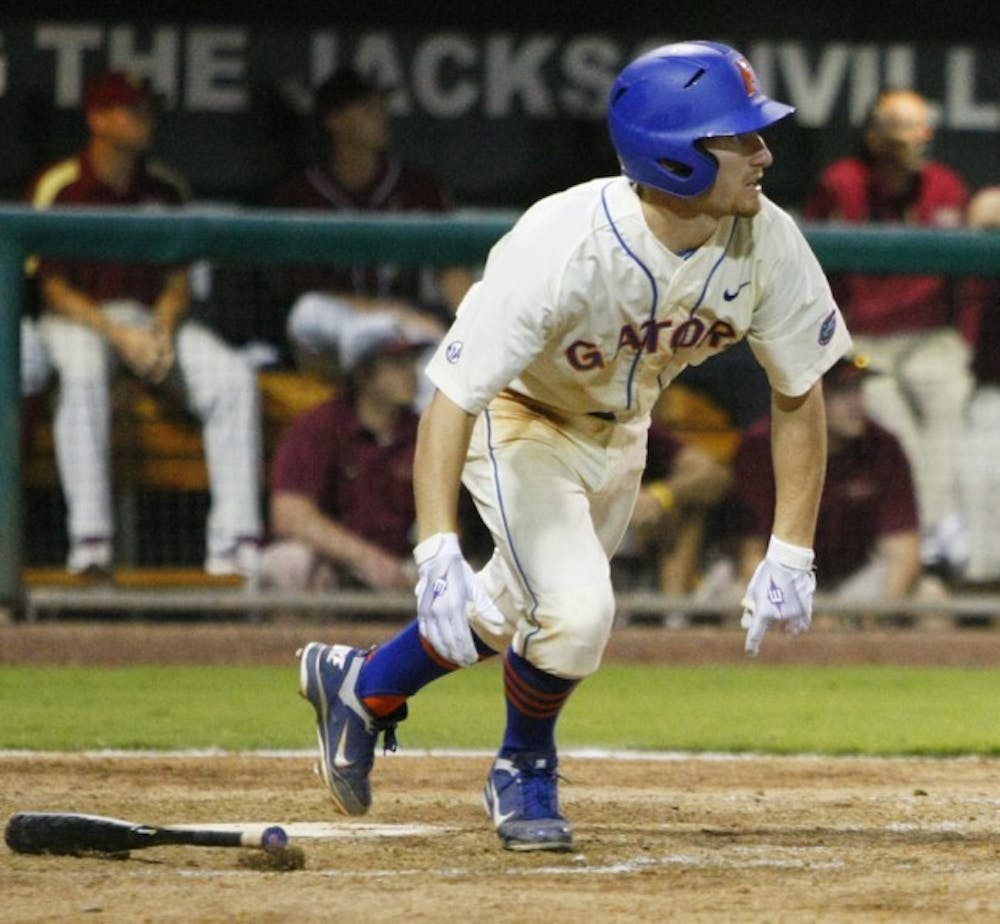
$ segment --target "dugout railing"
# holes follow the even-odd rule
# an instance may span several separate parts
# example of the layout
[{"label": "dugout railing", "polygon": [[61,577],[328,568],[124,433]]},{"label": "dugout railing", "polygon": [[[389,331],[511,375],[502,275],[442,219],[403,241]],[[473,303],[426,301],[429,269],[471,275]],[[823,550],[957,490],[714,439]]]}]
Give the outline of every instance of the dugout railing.
[{"label": "dugout railing", "polygon": [[[412,605],[408,596],[339,593],[329,596],[267,594],[238,589],[155,592],[136,589],[59,587],[25,589],[23,580],[20,435],[19,320],[26,293],[25,264],[30,256],[176,263],[201,260],[262,265],[313,263],[329,260],[426,265],[477,265],[483,262],[490,247],[511,225],[517,216],[505,211],[460,212],[449,216],[337,216],[193,207],[180,211],[130,211],[74,209],[38,211],[22,206],[0,207],[0,446],[0,610],[34,617],[47,610],[63,610],[260,612],[291,609],[331,612],[404,612]],[[1000,235],[986,231],[805,225],[805,234],[826,271],[915,272],[967,277],[1000,276]],[[719,607],[642,593],[622,596],[622,610],[633,613],[655,613],[679,608],[691,613],[716,611]],[[958,596],[943,603],[905,606],[910,612],[1000,613],[1000,596]],[[874,603],[871,612],[897,612],[900,606]],[[831,604],[825,608],[832,613],[851,609]]]}]

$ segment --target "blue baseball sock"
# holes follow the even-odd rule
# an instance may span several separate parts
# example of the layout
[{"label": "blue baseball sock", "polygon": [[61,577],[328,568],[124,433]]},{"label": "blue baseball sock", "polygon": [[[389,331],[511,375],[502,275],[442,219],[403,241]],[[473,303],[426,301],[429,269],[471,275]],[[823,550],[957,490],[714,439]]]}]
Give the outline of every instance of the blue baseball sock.
[{"label": "blue baseball sock", "polygon": [[[455,665],[443,659],[420,636],[417,622],[413,621],[390,641],[376,648],[366,661],[359,675],[357,694],[376,716],[385,716],[399,708],[405,700],[436,679],[457,669]],[[473,638],[481,659],[497,654],[482,642],[473,631]]]},{"label": "blue baseball sock", "polygon": [[504,687],[507,705],[507,723],[500,756],[511,757],[516,753],[526,751],[555,752],[555,726],[562,708],[579,681],[561,678],[541,670],[509,648],[504,660]]}]

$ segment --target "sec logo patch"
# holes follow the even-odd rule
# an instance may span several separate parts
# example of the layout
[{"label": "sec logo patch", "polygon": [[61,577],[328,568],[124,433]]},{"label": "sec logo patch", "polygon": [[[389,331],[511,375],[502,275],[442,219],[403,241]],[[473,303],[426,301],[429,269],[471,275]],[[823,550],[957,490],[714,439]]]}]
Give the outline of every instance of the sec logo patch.
[{"label": "sec logo patch", "polygon": [[833,337],[836,327],[836,311],[831,311],[822,322],[819,330],[818,343],[823,346],[827,345]]}]

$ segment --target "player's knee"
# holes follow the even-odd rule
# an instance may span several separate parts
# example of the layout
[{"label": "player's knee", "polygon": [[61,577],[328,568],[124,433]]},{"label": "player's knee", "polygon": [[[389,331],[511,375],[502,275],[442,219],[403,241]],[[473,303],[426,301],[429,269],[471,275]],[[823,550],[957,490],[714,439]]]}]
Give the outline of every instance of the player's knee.
[{"label": "player's knee", "polygon": [[213,350],[208,368],[199,369],[198,375],[209,373],[211,385],[209,391],[214,390],[228,402],[238,404],[255,403],[259,388],[256,371],[243,354],[228,346],[220,345],[218,349]]},{"label": "player's knee", "polygon": [[34,395],[44,390],[48,383],[52,373],[51,363],[39,337],[33,330],[22,325],[20,376],[22,395],[26,397]]},{"label": "player's knee", "polygon": [[224,353],[220,354],[219,359],[225,373],[223,377],[229,391],[242,395],[257,392],[256,374],[247,361],[239,354],[232,350],[227,349]]},{"label": "player's knee", "polygon": [[92,349],[81,349],[70,355],[60,355],[56,363],[61,389],[65,391],[77,389],[90,389],[105,387],[111,376],[111,368],[110,357],[105,350],[96,348]]},{"label": "player's knee", "polygon": [[330,589],[336,582],[331,579],[331,570],[322,566],[322,562],[313,548],[301,542],[288,540],[279,540],[266,547],[262,552],[260,566],[261,588],[289,592],[324,590]]},{"label": "player's knee", "polygon": [[307,292],[297,298],[289,312],[286,324],[286,331],[290,341],[299,348],[318,350],[335,341],[346,318],[353,316],[356,312],[350,304],[340,299],[319,292]]},{"label": "player's knee", "polygon": [[536,613],[539,629],[535,632],[525,633],[526,644],[525,651],[529,660],[541,669],[565,678],[582,678],[596,671],[599,666],[612,628],[615,611],[614,593],[610,581],[589,584],[575,590],[548,596]]}]

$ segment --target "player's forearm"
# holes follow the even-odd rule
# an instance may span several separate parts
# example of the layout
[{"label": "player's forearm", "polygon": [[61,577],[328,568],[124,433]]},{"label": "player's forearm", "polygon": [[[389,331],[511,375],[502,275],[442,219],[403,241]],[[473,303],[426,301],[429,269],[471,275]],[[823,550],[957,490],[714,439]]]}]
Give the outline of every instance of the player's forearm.
[{"label": "player's forearm", "polygon": [[337,564],[352,567],[366,555],[373,546],[368,540],[329,517],[307,496],[289,493],[276,493],[271,500],[271,523],[275,535],[283,539],[301,542]]},{"label": "player's forearm", "polygon": [[92,328],[103,336],[109,339],[113,322],[101,311],[101,304],[92,298],[85,292],[72,285],[61,276],[48,276],[41,281],[41,291],[46,307],[70,320],[80,323]]},{"label": "player's forearm", "polygon": [[190,303],[190,285],[187,270],[182,270],[171,274],[163,290],[159,296],[154,306],[154,313],[157,326],[172,335],[189,311]]},{"label": "player's forearm", "polygon": [[817,383],[806,395],[794,398],[775,394],[772,400],[772,453],[776,491],[773,535],[787,543],[812,548],[818,512],[825,476],[827,456],[825,410],[821,384]]},{"label": "player's forearm", "polygon": [[920,547],[919,534],[913,530],[887,535],[879,541],[877,555],[885,560],[887,565],[886,596],[890,599],[902,599],[911,593],[921,574]]},{"label": "player's forearm", "polygon": [[458,531],[458,499],[462,472],[475,422],[475,418],[438,391],[422,415],[418,431],[414,468],[414,491],[418,528],[418,543],[436,534]]}]

